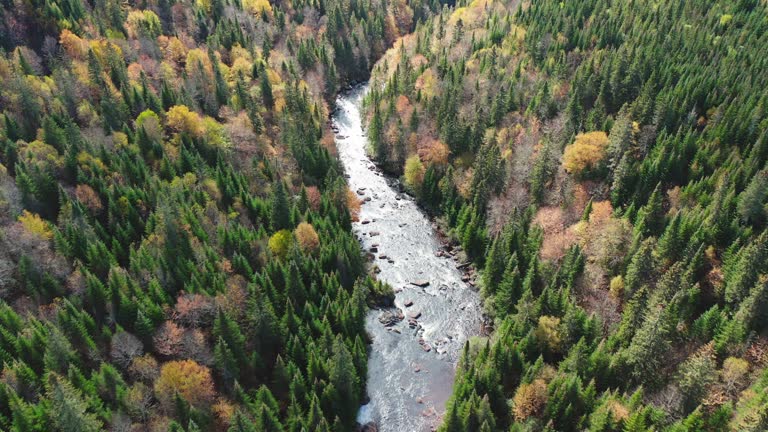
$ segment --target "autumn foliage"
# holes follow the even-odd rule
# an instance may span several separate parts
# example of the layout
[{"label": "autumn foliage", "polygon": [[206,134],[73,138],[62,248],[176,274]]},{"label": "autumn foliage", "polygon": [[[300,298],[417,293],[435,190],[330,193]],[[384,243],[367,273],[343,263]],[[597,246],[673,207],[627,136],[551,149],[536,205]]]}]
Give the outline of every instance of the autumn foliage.
[{"label": "autumn foliage", "polygon": [[183,360],[181,361],[173,361],[163,364],[160,370],[160,374],[154,385],[155,395],[166,410],[172,410],[174,399],[177,393],[194,407],[199,408],[206,408],[212,403],[215,393],[210,369],[191,360]]},{"label": "autumn foliage", "polygon": [[585,175],[592,171],[598,170],[600,163],[605,159],[605,151],[608,145],[608,138],[605,132],[599,131],[578,134],[571,145],[567,146],[563,155],[563,166],[567,172],[577,175]]},{"label": "autumn foliage", "polygon": [[196,113],[192,111],[185,105],[178,105],[170,108],[167,114],[167,124],[171,129],[181,133],[186,133],[194,137],[202,136],[205,131],[200,116]]},{"label": "autumn foliage", "polygon": [[514,395],[512,412],[516,420],[520,421],[524,421],[532,416],[536,416],[540,414],[547,400],[547,383],[541,379],[535,379],[531,384],[526,383],[521,384]]},{"label": "autumn foliage", "polygon": [[298,225],[294,231],[294,235],[302,251],[309,253],[314,253],[318,248],[320,244],[320,240],[318,235],[311,224],[303,222]]}]

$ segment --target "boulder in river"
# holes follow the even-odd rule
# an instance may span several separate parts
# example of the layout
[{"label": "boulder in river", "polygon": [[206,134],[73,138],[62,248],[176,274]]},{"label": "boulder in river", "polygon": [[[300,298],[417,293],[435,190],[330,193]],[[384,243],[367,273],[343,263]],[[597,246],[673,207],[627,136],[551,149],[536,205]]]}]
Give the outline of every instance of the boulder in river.
[{"label": "boulder in river", "polygon": [[357,432],[378,432],[378,428],[376,423],[374,422],[368,422],[367,424],[361,425],[357,428]]},{"label": "boulder in river", "polygon": [[407,300],[404,304],[405,307],[409,307],[413,305],[413,301],[409,300]]},{"label": "boulder in river", "polygon": [[427,280],[414,280],[416,281],[411,281],[411,284],[420,287],[426,287],[430,285],[430,282]]},{"label": "boulder in river", "polygon": [[390,310],[386,310],[380,315],[378,319],[380,323],[387,327],[390,327],[394,325],[398,322],[404,319],[403,313],[398,310],[396,311]]}]

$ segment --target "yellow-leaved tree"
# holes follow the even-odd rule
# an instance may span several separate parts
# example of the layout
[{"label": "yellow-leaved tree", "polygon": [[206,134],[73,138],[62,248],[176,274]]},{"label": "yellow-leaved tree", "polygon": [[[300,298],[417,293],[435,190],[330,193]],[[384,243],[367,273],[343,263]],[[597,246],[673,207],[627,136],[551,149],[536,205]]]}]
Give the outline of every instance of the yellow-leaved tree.
[{"label": "yellow-leaved tree", "polygon": [[39,237],[44,240],[49,240],[53,237],[53,233],[48,222],[44,220],[37,214],[24,210],[22,214],[18,219],[27,231]]},{"label": "yellow-leaved tree", "polygon": [[418,155],[413,155],[406,160],[404,171],[404,175],[406,184],[415,191],[420,191],[424,178],[425,172],[425,168]]},{"label": "yellow-leaved tree", "polygon": [[267,15],[271,15],[273,10],[269,0],[243,0],[242,4],[244,9],[256,15],[264,14]]},{"label": "yellow-leaved tree", "polygon": [[602,166],[605,159],[606,151],[609,142],[607,134],[602,131],[594,131],[577,135],[573,143],[566,147],[563,157],[563,166],[567,172],[579,176],[584,176],[599,171]]},{"label": "yellow-leaved tree", "polygon": [[291,231],[285,230],[280,230],[271,236],[268,242],[269,248],[273,255],[282,258],[286,256],[289,250],[291,243],[292,239],[292,235]]},{"label": "yellow-leaved tree", "polygon": [[205,132],[200,116],[196,112],[192,111],[185,105],[177,105],[170,108],[167,114],[167,123],[170,128],[181,133],[187,133],[194,137],[201,137]]},{"label": "yellow-leaved tree", "polygon": [[160,374],[154,385],[155,395],[165,409],[172,410],[176,393],[197,409],[206,409],[213,401],[215,394],[212,376],[209,368],[201,365],[192,360],[184,360],[180,361],[171,361],[166,363],[161,367]]}]

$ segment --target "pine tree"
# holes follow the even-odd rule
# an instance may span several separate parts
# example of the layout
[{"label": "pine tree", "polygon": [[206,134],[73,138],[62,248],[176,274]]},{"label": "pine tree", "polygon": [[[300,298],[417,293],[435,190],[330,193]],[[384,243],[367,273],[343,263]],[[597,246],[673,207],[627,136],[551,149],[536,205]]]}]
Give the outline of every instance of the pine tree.
[{"label": "pine tree", "polygon": [[51,420],[58,430],[65,432],[96,432],[102,430],[102,423],[95,414],[88,412],[89,406],[83,399],[81,392],[65,379],[54,374],[47,390],[47,394],[51,404],[54,414]]},{"label": "pine tree", "polygon": [[271,85],[266,71],[263,71],[260,75],[260,86],[262,99],[265,106],[271,111],[274,107],[274,103],[275,103]]},{"label": "pine tree", "polygon": [[274,189],[271,200],[270,224],[273,231],[279,231],[285,229],[291,229],[290,213],[287,195],[284,187],[282,181],[278,181]]},{"label": "pine tree", "polygon": [[636,232],[643,236],[655,236],[660,234],[664,225],[664,213],[662,203],[662,199],[661,184],[658,184],[651,195],[646,205],[638,212],[638,220],[636,226]]},{"label": "pine tree", "polygon": [[482,280],[483,295],[487,297],[494,294],[501,279],[504,273],[505,260],[507,259],[505,251],[503,249],[503,241],[501,237],[496,237],[492,243],[486,261],[485,269],[483,273]]}]

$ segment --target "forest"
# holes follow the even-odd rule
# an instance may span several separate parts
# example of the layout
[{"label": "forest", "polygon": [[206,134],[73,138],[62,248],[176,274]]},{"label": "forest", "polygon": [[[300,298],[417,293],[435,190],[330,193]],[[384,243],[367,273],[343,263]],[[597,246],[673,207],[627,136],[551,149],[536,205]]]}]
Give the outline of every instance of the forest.
[{"label": "forest", "polygon": [[495,333],[467,342],[440,431],[768,431],[768,386],[766,320],[768,293],[768,100],[766,62],[768,15],[764,1],[621,2],[606,0],[529,2],[477,0],[462,2],[416,24],[415,32],[398,40],[374,68],[366,104],[371,152],[392,174],[402,176],[410,190],[482,270],[480,287],[487,313],[494,317]]},{"label": "forest", "polygon": [[392,303],[394,289],[374,276],[353,232],[362,201],[348,187],[328,120],[337,94],[351,84],[371,79],[364,110],[370,154],[389,175],[401,178],[408,191],[477,268],[483,312],[495,323],[493,333],[466,342],[439,432],[505,431],[675,432],[768,430],[768,19],[766,0],[711,1],[391,0],[0,0],[0,431],[336,432],[357,430],[356,413],[366,398],[369,340],[364,323],[369,309]]},{"label": "forest", "polygon": [[357,409],[364,396],[367,358],[363,319],[369,305],[392,297],[391,288],[367,277],[358,243],[349,230],[360,204],[345,183],[327,123],[330,102],[346,82],[363,79],[386,48],[439,5],[426,2],[383,1],[153,0],[1,0],[0,13],[0,431],[352,431]]}]

